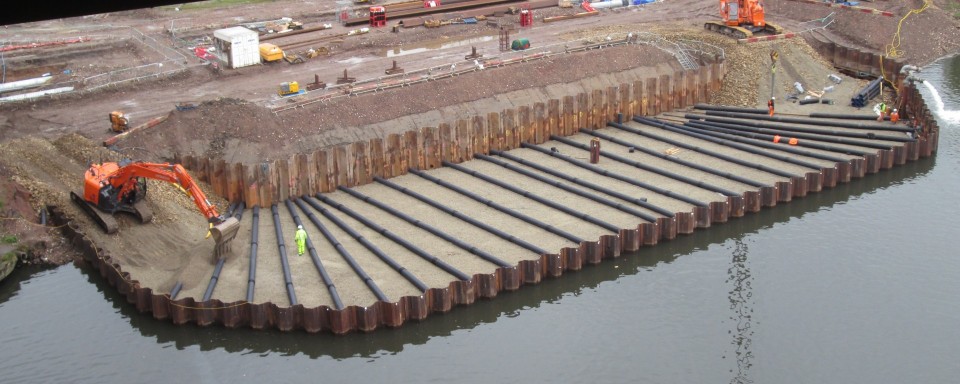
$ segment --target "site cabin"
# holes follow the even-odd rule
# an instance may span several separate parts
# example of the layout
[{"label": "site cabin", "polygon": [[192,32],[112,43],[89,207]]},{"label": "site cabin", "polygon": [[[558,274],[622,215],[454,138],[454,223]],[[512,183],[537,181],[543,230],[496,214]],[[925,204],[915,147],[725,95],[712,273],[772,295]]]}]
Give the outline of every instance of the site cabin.
[{"label": "site cabin", "polygon": [[260,63],[259,42],[259,34],[255,31],[239,26],[214,31],[214,38],[216,49],[215,55],[230,68],[239,68]]}]

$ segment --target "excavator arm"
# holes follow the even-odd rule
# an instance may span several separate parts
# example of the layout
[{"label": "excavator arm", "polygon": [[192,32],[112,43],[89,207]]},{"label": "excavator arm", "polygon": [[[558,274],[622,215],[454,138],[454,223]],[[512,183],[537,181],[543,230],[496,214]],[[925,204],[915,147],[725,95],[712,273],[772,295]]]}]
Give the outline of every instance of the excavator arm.
[{"label": "excavator arm", "polygon": [[108,182],[119,190],[121,200],[136,188],[136,179],[141,177],[168,182],[178,186],[192,198],[197,207],[210,223],[217,224],[226,220],[219,215],[214,205],[210,203],[204,193],[197,185],[192,178],[180,164],[158,163],[141,163],[137,162],[120,167],[117,172],[107,178]]}]

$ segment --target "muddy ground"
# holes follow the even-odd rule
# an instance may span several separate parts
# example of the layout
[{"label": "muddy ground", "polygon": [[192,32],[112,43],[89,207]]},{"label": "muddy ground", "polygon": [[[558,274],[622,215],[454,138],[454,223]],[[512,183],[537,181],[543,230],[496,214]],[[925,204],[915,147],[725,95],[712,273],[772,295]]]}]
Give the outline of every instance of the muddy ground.
[{"label": "muddy ground", "polygon": [[[674,60],[653,48],[624,47],[578,54],[461,76],[456,79],[346,99],[315,108],[275,115],[263,106],[274,99],[275,85],[287,80],[312,81],[314,73],[331,83],[345,68],[362,79],[378,76],[392,59],[382,53],[389,47],[412,47],[423,41],[453,41],[497,30],[480,24],[429,29],[405,29],[396,34],[381,29],[335,45],[332,54],[296,67],[284,64],[260,66],[218,73],[190,58],[190,67],[176,76],[141,82],[77,96],[0,105],[0,192],[3,203],[3,233],[16,234],[35,254],[34,262],[64,263],[75,256],[52,229],[35,225],[38,209],[48,203],[64,206],[85,225],[93,226],[66,201],[69,191],[80,187],[80,177],[88,162],[123,157],[160,162],[179,152],[254,161],[311,149],[290,146],[306,136],[321,136],[336,129],[362,129],[365,125],[458,103],[467,103],[522,88],[537,87]],[[785,93],[801,78],[808,89],[821,89],[832,68],[799,39],[744,45],[699,31],[703,21],[715,19],[716,2],[677,0],[628,9],[602,12],[601,16],[535,26],[516,35],[543,44],[592,39],[633,31],[654,31],[670,39],[685,38],[706,41],[725,49],[728,73],[723,90],[712,103],[760,107],[771,89],[766,77],[769,49],[780,49],[784,74],[774,87]],[[862,5],[896,13],[894,18],[786,0],[768,1],[769,18],[788,30],[896,56],[920,66],[960,49],[960,25],[945,0],[933,0],[928,8],[899,22],[908,11],[922,7],[923,1],[874,1]],[[79,35],[120,35],[113,32],[131,26],[165,44],[175,44],[169,30],[180,31],[178,38],[196,36],[241,21],[290,17],[310,23],[331,22],[337,17],[332,8],[294,1],[280,1],[262,5],[247,5],[223,9],[179,12],[164,8],[9,26],[3,32],[22,40]],[[127,38],[115,37],[71,47],[32,50],[11,63],[10,79],[51,73],[64,81],[91,73],[156,62],[155,52]],[[196,235],[203,221],[187,198],[172,188],[155,182],[151,200],[164,236],[149,236],[156,229],[136,229],[125,221],[113,242],[119,247],[202,247]],[[171,112],[175,103],[186,100],[203,102],[199,109],[174,113],[164,125],[123,142],[124,154],[107,152],[97,144],[109,135],[105,115],[116,108],[129,112],[137,123]],[[404,67],[419,68],[437,64],[437,58],[463,56],[466,46],[450,52],[403,56]],[[229,140],[253,143],[247,154],[230,153]],[[495,38],[480,49],[487,57],[498,54]],[[857,82],[845,79],[845,87],[856,88]],[[540,12],[539,17],[567,11]],[[790,104],[780,103],[780,110],[789,111]],[[818,30],[831,18],[831,25]]]}]

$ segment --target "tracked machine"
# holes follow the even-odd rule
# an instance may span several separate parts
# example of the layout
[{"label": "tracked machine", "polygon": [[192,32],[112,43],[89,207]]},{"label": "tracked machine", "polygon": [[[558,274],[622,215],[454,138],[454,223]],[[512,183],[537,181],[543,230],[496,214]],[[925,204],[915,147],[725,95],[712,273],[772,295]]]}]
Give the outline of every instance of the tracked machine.
[{"label": "tracked machine", "polygon": [[755,33],[762,32],[770,34],[779,34],[783,33],[783,28],[774,24],[770,23],[765,20],[765,12],[764,5],[762,0],[720,0],[720,7],[721,21],[708,21],[703,25],[706,30],[714,31],[740,39],[752,37]]},{"label": "tracked machine", "polygon": [[192,198],[197,207],[206,218],[209,223],[208,237],[212,236],[216,242],[214,253],[217,258],[225,256],[230,249],[229,245],[239,230],[239,221],[235,218],[221,216],[207,199],[204,193],[180,164],[134,162],[127,160],[119,162],[106,162],[99,164],[92,164],[84,174],[84,188],[81,196],[71,191],[71,199],[108,233],[115,233],[119,229],[114,213],[125,212],[135,215],[143,224],[152,221],[153,215],[145,200],[147,187],[146,178],[164,181],[174,184]]}]

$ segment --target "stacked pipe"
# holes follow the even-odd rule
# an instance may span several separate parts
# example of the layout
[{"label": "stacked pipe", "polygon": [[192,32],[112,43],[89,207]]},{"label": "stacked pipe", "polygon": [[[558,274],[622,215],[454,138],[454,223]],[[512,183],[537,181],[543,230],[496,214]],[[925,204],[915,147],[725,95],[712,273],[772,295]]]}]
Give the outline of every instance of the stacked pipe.
[{"label": "stacked pipe", "polygon": [[854,107],[865,107],[869,101],[880,94],[880,91],[882,82],[882,78],[877,78],[871,82],[851,99],[851,105]]}]

